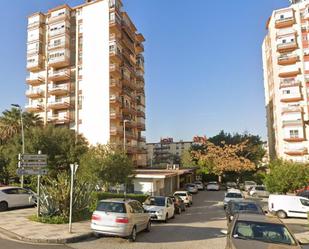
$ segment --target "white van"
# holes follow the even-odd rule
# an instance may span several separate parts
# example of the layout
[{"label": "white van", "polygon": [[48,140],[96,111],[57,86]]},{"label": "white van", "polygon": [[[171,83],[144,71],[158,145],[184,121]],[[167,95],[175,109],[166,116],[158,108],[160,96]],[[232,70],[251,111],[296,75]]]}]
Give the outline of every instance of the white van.
[{"label": "white van", "polygon": [[270,195],[268,201],[268,208],[271,213],[275,213],[279,218],[294,217],[307,218],[307,214],[309,211],[309,199],[302,197],[298,196],[280,195]]}]

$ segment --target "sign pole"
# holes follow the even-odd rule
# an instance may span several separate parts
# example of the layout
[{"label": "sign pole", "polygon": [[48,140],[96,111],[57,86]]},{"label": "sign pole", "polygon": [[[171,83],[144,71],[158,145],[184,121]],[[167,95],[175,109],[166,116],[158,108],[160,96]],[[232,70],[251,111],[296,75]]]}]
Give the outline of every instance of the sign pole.
[{"label": "sign pole", "polygon": [[70,164],[71,174],[71,181],[70,198],[70,206],[69,223],[69,233],[72,233],[72,214],[73,198],[73,188],[74,180],[74,176],[77,170],[78,166],[78,164],[76,163],[72,164]]},{"label": "sign pole", "polygon": [[[39,173],[37,180],[37,216],[39,219],[40,215],[40,179],[41,175]],[[41,154],[41,150],[39,150],[38,152],[39,156]]]}]

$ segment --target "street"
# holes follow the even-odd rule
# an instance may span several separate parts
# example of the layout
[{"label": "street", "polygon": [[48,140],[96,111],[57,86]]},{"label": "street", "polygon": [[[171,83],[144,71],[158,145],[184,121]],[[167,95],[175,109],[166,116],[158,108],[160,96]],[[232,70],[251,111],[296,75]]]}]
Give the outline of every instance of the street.
[{"label": "street", "polygon": [[[166,248],[171,249],[204,248],[211,249],[221,249],[225,248],[225,238],[219,231],[226,228],[226,223],[224,211],[221,202],[223,199],[224,191],[214,192],[200,191],[198,194],[193,196],[195,204],[180,215],[176,215],[175,219],[169,220],[168,224],[155,222],[150,233],[143,232],[139,234],[135,243],[129,243],[126,239],[111,237],[107,237],[98,239],[92,238],[82,242],[65,245],[37,245],[23,244],[16,242],[0,239],[0,248],[7,249],[70,249],[94,249],[98,248],[103,249],[143,249],[147,248],[152,249],[162,249]],[[309,247],[302,247],[308,249]]]}]

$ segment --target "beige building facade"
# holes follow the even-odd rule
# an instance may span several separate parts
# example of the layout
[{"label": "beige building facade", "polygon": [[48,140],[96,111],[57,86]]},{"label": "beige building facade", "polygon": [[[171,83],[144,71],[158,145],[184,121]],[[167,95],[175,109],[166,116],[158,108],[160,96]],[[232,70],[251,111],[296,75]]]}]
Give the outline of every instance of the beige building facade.
[{"label": "beige building facade", "polygon": [[25,109],[41,116],[45,124],[50,123],[72,129],[84,135],[91,145],[109,143],[124,147],[137,166],[146,166],[146,139],[144,135],[145,125],[144,56],[143,35],[139,33],[128,15],[123,9],[121,0],[87,0],[84,4],[74,7],[66,5],[58,6],[45,13],[34,13],[28,17],[27,58],[27,69],[29,74],[26,80],[28,88],[26,94],[28,101]]},{"label": "beige building facade", "polygon": [[262,44],[264,77],[265,99],[267,118],[268,142],[270,159],[279,158],[301,162],[307,162],[309,158],[308,153],[309,141],[308,143],[309,129],[308,123],[309,117],[309,45],[309,0],[292,0],[290,6],[282,9],[274,10],[267,23],[268,32]]}]

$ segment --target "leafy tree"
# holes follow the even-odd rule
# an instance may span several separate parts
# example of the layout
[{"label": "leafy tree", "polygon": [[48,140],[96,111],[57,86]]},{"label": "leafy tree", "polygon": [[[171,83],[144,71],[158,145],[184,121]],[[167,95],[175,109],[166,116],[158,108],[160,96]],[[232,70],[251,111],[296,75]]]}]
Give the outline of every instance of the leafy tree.
[{"label": "leafy tree", "polygon": [[308,165],[304,164],[291,162],[291,161],[276,160],[271,162],[269,166],[271,172],[265,176],[264,182],[268,190],[272,193],[283,193],[292,192],[309,184],[309,169]]},{"label": "leafy tree", "polygon": [[[2,144],[4,143],[10,139],[16,134],[20,134],[21,130],[20,110],[16,108],[12,108],[11,110],[5,110],[0,117],[0,141]],[[43,122],[41,118],[37,115],[33,114],[34,113],[23,112],[22,115],[23,119],[23,123],[24,129],[25,131],[31,127],[38,126],[42,126]]]},{"label": "leafy tree", "polygon": [[217,146],[209,141],[204,137],[200,137],[198,140],[201,149],[197,151],[193,151],[191,152],[194,159],[197,160],[198,164],[205,173],[213,173],[217,175],[221,175],[226,172],[235,172],[250,171],[255,169],[255,165],[248,159],[244,157],[239,155],[243,152],[246,147],[246,141],[235,145],[230,144],[226,144],[223,141],[221,146]]},{"label": "leafy tree", "polygon": [[102,184],[106,187],[111,185],[116,186],[116,185],[125,184],[129,183],[130,179],[133,175],[133,171],[134,167],[132,161],[123,152],[115,150],[107,145],[98,145],[90,147],[89,151],[82,156],[80,163],[81,167],[79,171],[80,177],[96,184]]},{"label": "leafy tree", "polygon": [[181,159],[181,166],[184,167],[193,167],[197,166],[196,161],[193,160],[190,150],[186,150],[182,152]]}]

